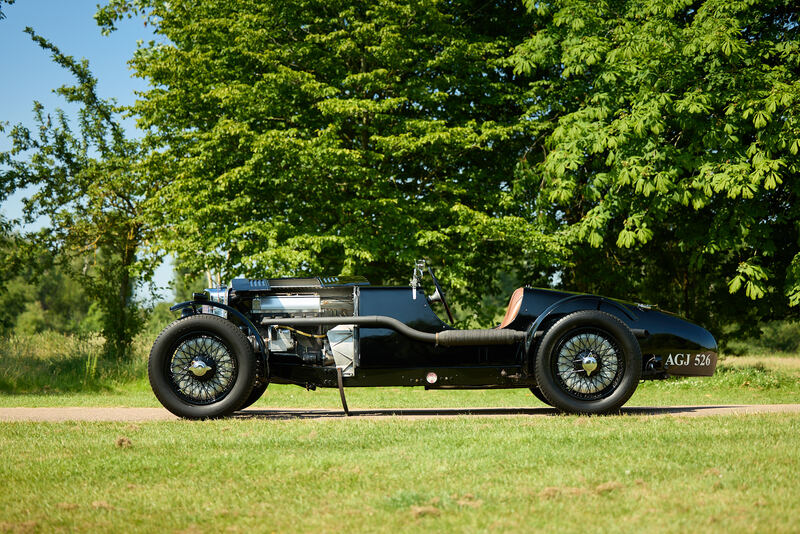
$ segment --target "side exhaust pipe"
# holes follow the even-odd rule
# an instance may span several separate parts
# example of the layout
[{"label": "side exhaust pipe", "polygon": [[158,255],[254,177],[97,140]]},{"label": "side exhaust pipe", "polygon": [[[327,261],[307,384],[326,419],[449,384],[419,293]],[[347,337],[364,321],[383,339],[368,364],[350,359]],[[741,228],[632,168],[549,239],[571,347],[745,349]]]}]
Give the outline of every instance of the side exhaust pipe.
[{"label": "side exhaust pipe", "polygon": [[261,323],[264,326],[285,326],[302,327],[348,325],[376,328],[388,328],[412,339],[441,346],[498,345],[509,345],[526,340],[526,332],[500,329],[449,330],[433,333],[419,331],[392,317],[372,315],[372,316],[338,317],[303,318],[264,318]]}]

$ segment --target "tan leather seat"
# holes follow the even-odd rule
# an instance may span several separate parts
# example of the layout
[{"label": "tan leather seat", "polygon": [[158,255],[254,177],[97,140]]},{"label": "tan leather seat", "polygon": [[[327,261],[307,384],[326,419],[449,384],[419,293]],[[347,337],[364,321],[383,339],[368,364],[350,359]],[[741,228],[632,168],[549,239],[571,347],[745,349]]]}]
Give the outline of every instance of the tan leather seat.
[{"label": "tan leather seat", "polygon": [[510,299],[506,313],[501,323],[497,328],[504,328],[513,322],[516,318],[519,311],[520,310],[524,292],[524,288],[519,288],[515,290]]}]

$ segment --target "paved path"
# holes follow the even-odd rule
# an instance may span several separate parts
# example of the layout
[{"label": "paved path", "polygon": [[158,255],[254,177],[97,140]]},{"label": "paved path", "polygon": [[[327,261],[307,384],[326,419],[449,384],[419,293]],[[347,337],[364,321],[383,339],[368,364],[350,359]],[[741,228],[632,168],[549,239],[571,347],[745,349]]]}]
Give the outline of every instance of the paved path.
[{"label": "paved path", "polygon": [[[30,421],[47,422],[80,421],[130,422],[153,421],[173,421],[179,419],[162,408],[84,407],[35,408],[14,407],[0,409],[0,421]],[[351,415],[357,418],[400,417],[405,419],[440,418],[465,415],[476,416],[557,416],[557,411],[550,408],[459,408],[455,409],[397,409],[351,410]],[[622,409],[622,415],[672,416],[695,417],[702,416],[774,413],[800,413],[800,404],[775,404],[771,405],[724,405],[657,407],[626,407]],[[251,408],[237,413],[232,417],[238,419],[261,419],[265,420],[346,418],[342,410],[292,409],[271,408],[267,409]]]}]

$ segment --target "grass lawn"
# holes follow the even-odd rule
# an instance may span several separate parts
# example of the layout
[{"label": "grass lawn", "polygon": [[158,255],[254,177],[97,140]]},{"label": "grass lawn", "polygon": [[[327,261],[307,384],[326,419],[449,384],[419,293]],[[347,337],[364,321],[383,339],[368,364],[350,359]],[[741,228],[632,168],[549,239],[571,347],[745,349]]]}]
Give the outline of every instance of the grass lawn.
[{"label": "grass lawn", "polygon": [[[690,530],[720,532],[797,532],[796,514],[800,501],[800,415],[777,414],[691,418],[628,416],[481,417],[279,420],[243,419],[205,422],[99,423],[0,423],[0,532],[116,532],[123,530],[154,532],[286,531],[333,532],[453,531],[680,532]],[[0,353],[0,406],[159,406],[142,376],[143,359],[87,374],[91,348],[79,345],[56,356]],[[716,376],[642,383],[628,405],[795,403],[800,399],[800,357],[767,355],[723,359]],[[425,391],[420,388],[347,389],[351,409],[542,406],[527,390],[463,391]],[[255,407],[339,408],[337,390],[306,391],[298,387],[273,385]],[[71,350],[84,349],[76,358]]]},{"label": "grass lawn", "polygon": [[679,532],[796,532],[800,473],[800,415],[752,415],[699,418],[629,416],[615,417],[457,417],[441,419],[226,420],[209,422],[1,424],[0,434],[0,531],[35,532],[72,531],[117,532],[121,530],[182,532],[261,531],[348,532],[444,531]]}]

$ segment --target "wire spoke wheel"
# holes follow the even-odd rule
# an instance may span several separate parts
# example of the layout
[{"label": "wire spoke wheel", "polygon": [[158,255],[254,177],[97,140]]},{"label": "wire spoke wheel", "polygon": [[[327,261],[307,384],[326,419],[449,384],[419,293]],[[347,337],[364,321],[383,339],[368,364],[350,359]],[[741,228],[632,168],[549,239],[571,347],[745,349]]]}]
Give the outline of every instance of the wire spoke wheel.
[{"label": "wire spoke wheel", "polygon": [[566,334],[558,344],[552,361],[553,373],[560,388],[571,396],[583,400],[593,400],[601,398],[615,389],[624,374],[625,364],[622,351],[612,336],[599,328],[584,328]]},{"label": "wire spoke wheel", "polygon": [[534,368],[537,385],[541,393],[551,405],[567,413],[603,414],[615,412],[633,395],[641,376],[642,366],[641,350],[637,340],[628,326],[618,318],[599,310],[580,310],[564,316],[555,322],[545,333],[537,349]]},{"label": "wire spoke wheel", "polygon": [[[239,326],[226,319],[215,315],[199,313],[182,317],[165,328],[157,338],[151,350],[148,365],[148,377],[154,393],[164,407],[180,417],[192,419],[203,419],[223,417],[239,409],[252,392],[256,377],[256,357],[250,341]],[[262,382],[267,382],[267,376],[263,376]]]},{"label": "wire spoke wheel", "polygon": [[218,337],[210,333],[193,333],[178,340],[171,358],[166,362],[168,367],[167,372],[172,389],[180,398],[188,403],[202,405],[218,402],[230,392],[236,381],[238,370],[236,360],[227,345]]}]

